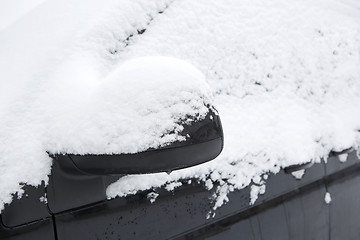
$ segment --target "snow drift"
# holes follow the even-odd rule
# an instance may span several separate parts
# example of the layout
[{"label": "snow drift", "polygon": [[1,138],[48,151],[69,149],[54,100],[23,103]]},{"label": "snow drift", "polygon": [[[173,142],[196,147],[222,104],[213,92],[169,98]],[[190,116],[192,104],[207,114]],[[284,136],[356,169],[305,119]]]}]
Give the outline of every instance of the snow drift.
[{"label": "snow drift", "polygon": [[[330,151],[359,146],[360,112],[360,13],[355,1],[265,0],[220,1],[216,0],[152,1],[146,0],[105,2],[92,0],[85,4],[81,1],[45,1],[15,20],[10,20],[0,30],[0,206],[11,201],[11,193],[21,193],[22,184],[37,185],[46,180],[51,168],[51,160],[45,151],[57,152],[70,151],[80,153],[136,152],[171,141],[175,135],[168,139],[157,137],[162,131],[154,125],[159,124],[166,129],[180,127],[174,123],[171,113],[203,113],[202,103],[211,100],[211,94],[222,119],[225,138],[225,147],[222,154],[212,162],[167,174],[154,174],[123,177],[107,188],[108,198],[133,194],[137,191],[165,186],[170,190],[182,184],[178,180],[192,178],[203,182],[211,189],[214,182],[220,182],[216,198],[215,208],[227,201],[227,193],[247,186],[252,183],[265,184],[264,174],[278,172],[281,167],[309,161],[320,162]],[[209,93],[196,70],[190,76],[200,81],[186,81],[180,87],[178,79],[170,84],[161,76],[152,84],[132,84],[130,79],[138,73],[120,69],[121,64],[131,59],[150,55],[175,57],[189,62],[203,73],[210,88]],[[148,97],[158,89],[160,94],[145,106],[135,109],[133,103]],[[162,98],[171,105],[162,105]],[[113,125],[120,118],[122,125]],[[143,115],[149,116],[149,121],[142,119]],[[133,119],[142,124],[133,125]],[[190,108],[182,102],[190,102]],[[125,110],[132,114],[123,115]],[[120,108],[124,111],[113,111]]]}]

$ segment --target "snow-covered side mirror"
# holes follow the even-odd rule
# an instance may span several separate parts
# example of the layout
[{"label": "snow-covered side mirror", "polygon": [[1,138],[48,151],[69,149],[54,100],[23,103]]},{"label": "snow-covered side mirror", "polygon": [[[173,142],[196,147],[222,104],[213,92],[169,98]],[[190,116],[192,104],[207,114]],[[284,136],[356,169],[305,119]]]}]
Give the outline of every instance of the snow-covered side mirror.
[{"label": "snow-covered side mirror", "polygon": [[[60,127],[49,146],[54,148],[47,152],[56,155],[61,166],[61,156],[70,157],[73,164],[81,171],[88,174],[102,175],[107,174],[137,174],[170,171],[195,165],[214,159],[221,151],[223,147],[223,134],[219,116],[213,105],[211,92],[204,75],[191,64],[182,60],[165,57],[143,57],[123,63],[97,85],[89,95],[88,100],[83,100],[83,105],[79,104],[71,117],[60,122]],[[67,169],[64,163],[63,169]]]},{"label": "snow-covered side mirror", "polygon": [[[205,118],[190,125],[185,125],[181,135],[186,136],[186,140],[175,142],[167,146],[156,149],[150,149],[143,152],[132,154],[115,154],[111,155],[107,154],[95,155],[90,154],[84,155],[77,155],[71,154],[67,155],[72,160],[74,165],[82,172],[95,175],[118,174],[140,174],[160,172],[170,172],[174,170],[189,167],[209,161],[215,158],[221,153],[223,146],[223,132],[219,116],[213,110],[209,110],[208,114]],[[62,166],[61,156],[58,156],[60,166],[66,171],[67,166]]]}]

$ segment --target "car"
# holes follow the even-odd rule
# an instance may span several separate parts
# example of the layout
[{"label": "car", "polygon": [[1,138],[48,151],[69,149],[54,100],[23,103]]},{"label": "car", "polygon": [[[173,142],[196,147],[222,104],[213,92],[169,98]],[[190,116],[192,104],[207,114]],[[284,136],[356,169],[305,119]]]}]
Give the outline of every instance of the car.
[{"label": "car", "polygon": [[[110,173],[105,173],[103,167],[94,172],[88,169],[83,169],[79,161],[91,162],[97,158],[103,158],[110,163],[114,156],[107,160],[107,156],[88,156],[84,158],[67,155],[54,156],[55,160],[49,185],[36,187],[26,186],[25,197],[16,200],[5,208],[1,215],[0,239],[175,239],[356,239],[360,233],[356,220],[360,212],[357,206],[359,197],[358,187],[360,183],[360,164],[355,151],[346,150],[347,152],[333,152],[326,163],[290,166],[276,175],[270,175],[267,181],[266,191],[254,204],[250,206],[250,186],[233,192],[228,196],[231,200],[224,206],[216,210],[215,215],[207,216],[212,210],[212,192],[207,190],[204,185],[195,180],[190,184],[186,184],[171,192],[162,188],[158,189],[159,196],[154,202],[149,200],[150,190],[139,192],[132,196],[118,197],[110,200],[106,199],[105,188],[118,177],[116,171],[124,171],[124,168],[111,167]],[[306,172],[302,179],[295,178],[291,173],[306,168]],[[343,156],[347,154],[348,158],[346,162],[338,160],[338,155]],[[38,201],[45,193],[47,197],[47,202]],[[173,166],[155,170],[173,170]],[[206,158],[214,158],[214,154]],[[184,147],[178,147],[179,152]],[[220,128],[213,128],[221,132]]]},{"label": "car", "polygon": [[354,0],[314,1],[258,0],[228,1],[215,0],[182,1],[162,0],[102,1],[59,0],[24,0],[20,8],[19,1],[0,1],[0,239],[359,239],[358,208],[358,171],[360,120],[360,71],[360,51],[359,10]]},{"label": "car", "polygon": [[[219,155],[223,147],[223,133],[219,115],[213,107],[208,106],[208,114],[202,119],[194,121],[190,124],[184,124],[181,135],[187,137],[186,141],[178,141],[156,149],[149,149],[143,152],[130,154],[89,154],[85,155],[65,154],[52,155],[53,163],[49,184],[37,187],[25,186],[25,192],[26,196],[18,199],[6,206],[1,215],[1,226],[0,235],[1,239],[75,239],[99,238],[108,238],[97,233],[91,233],[87,237],[88,231],[79,231],[86,235],[66,237],[57,231],[57,216],[63,216],[77,209],[82,211],[87,209],[91,212],[98,208],[99,203],[108,203],[117,205],[117,200],[107,200],[106,189],[109,184],[121,176],[131,174],[144,174],[160,172],[170,172],[175,170],[200,164],[213,159]],[[95,214],[102,217],[103,213],[100,212]]]}]

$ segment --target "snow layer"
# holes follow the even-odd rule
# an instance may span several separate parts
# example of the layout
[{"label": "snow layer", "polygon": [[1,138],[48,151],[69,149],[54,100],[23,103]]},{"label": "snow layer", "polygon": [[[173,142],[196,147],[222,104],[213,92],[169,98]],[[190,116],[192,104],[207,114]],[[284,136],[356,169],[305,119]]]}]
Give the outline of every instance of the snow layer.
[{"label": "snow layer", "polygon": [[[227,193],[254,183],[261,186],[262,175],[269,172],[277,173],[281,167],[310,161],[319,162],[332,150],[341,150],[352,146],[356,148],[359,144],[360,114],[360,98],[358,93],[360,89],[360,13],[358,9],[336,1],[288,1],[284,0],[266,1],[258,0],[228,1],[210,0],[188,1],[174,1],[157,19],[149,25],[144,35],[134,37],[127,48],[119,54],[114,54],[120,62],[136,56],[149,55],[168,55],[188,60],[204,72],[215,96],[215,102],[220,114],[224,128],[225,142],[223,153],[214,161],[189,169],[174,172],[169,176],[165,174],[157,174],[145,176],[126,176],[108,187],[107,192],[109,198],[135,193],[140,190],[163,186],[183,178],[196,178],[204,182],[207,187],[212,188],[214,181],[220,183],[215,198],[214,209],[228,201]],[[252,194],[251,203],[255,202],[256,194]],[[257,186],[251,189],[261,189]]]},{"label": "snow layer", "polygon": [[[159,105],[133,108],[137,101],[148,97],[156,102],[154,96],[167,96],[161,93],[169,89],[159,88],[160,94],[151,95],[156,88],[148,84],[132,84],[129,77],[136,77],[142,83],[144,76],[118,67],[130,59],[151,55],[176,57],[191,63],[205,74],[223,123],[225,142],[223,153],[214,161],[191,168],[176,171],[168,175],[164,173],[123,177],[108,187],[107,194],[109,198],[134,194],[138,191],[163,186],[170,190],[183,184],[180,180],[194,178],[204,182],[210,190],[216,182],[221,185],[216,190],[214,209],[228,201],[227,193],[254,183],[252,201],[265,189],[266,173],[277,173],[281,167],[311,161],[318,162],[332,150],[338,151],[359,145],[360,113],[360,11],[355,1],[289,0],[196,0],[168,1],[136,0],[104,1],[56,0],[44,2],[14,21],[9,20],[5,28],[0,31],[0,172],[0,206],[11,201],[11,193],[21,192],[21,184],[37,185],[46,180],[52,163],[46,152],[100,153],[141,151],[150,146],[165,144],[154,125],[160,124],[166,129],[179,127],[173,120],[163,121],[167,116]],[[168,101],[182,107],[166,108],[166,111],[194,113],[209,98],[199,73],[193,74],[199,85],[192,82],[178,87],[178,81],[173,81]],[[138,116],[144,114],[152,120],[142,128],[133,127],[126,110],[142,123],[147,123]],[[187,108],[180,100],[193,101],[194,108]],[[130,141],[127,145],[119,145],[126,135]],[[183,95],[173,94],[180,87],[185,90]],[[157,118],[151,111],[158,111],[161,121],[155,122]],[[143,137],[143,130],[150,134]],[[127,98],[118,92],[129,94]],[[127,129],[137,132],[132,135]],[[132,102],[128,106],[123,101]],[[114,125],[118,117],[121,121]]]},{"label": "snow layer", "polygon": [[2,0],[0,3],[0,30],[1,30],[5,28],[9,25],[11,25],[19,19],[25,14],[29,12],[40,4],[46,0],[15,0],[16,2],[14,5],[14,0]]}]

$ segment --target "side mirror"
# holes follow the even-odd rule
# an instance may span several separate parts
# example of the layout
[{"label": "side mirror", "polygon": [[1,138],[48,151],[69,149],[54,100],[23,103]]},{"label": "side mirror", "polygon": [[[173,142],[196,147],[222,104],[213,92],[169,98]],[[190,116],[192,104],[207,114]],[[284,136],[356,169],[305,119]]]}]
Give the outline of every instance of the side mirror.
[{"label": "side mirror", "polygon": [[[65,135],[56,138],[63,142],[51,144],[56,147],[48,151],[64,153],[64,155],[56,155],[57,162],[64,172],[71,173],[76,170],[87,174],[96,175],[119,174],[140,174],[160,172],[167,172],[196,165],[213,159],[221,153],[223,146],[223,133],[220,120],[216,110],[211,106],[211,92],[205,80],[205,76],[192,65],[182,60],[167,57],[152,56],[133,59],[122,64],[110,74],[94,89],[89,98],[83,101],[84,105],[77,106],[78,112],[73,113],[72,119],[85,122],[85,124],[67,123],[71,129],[65,131]],[[124,150],[112,155],[125,145],[135,146],[142,141],[142,135],[146,139],[145,143],[140,143],[148,147],[140,148],[142,152],[131,154],[121,154]],[[158,145],[151,142],[161,139],[178,139],[177,143],[170,140],[168,145],[155,149]],[[71,143],[74,138],[74,145],[62,140],[68,138]],[[175,124],[184,126],[182,128],[173,128]],[[68,131],[72,134],[73,138],[67,136]],[[83,141],[86,151],[80,146]],[[174,138],[175,132],[181,138]],[[189,123],[185,118],[192,119]],[[148,134],[141,133],[149,130]],[[92,152],[92,147],[97,149]],[[83,137],[79,136],[84,133]]]},{"label": "side mirror", "polygon": [[150,149],[146,151],[134,154],[97,155],[82,155],[66,154],[72,161],[74,166],[69,166],[67,161],[61,161],[61,155],[56,156],[60,166],[65,171],[70,171],[75,166],[78,170],[87,174],[96,175],[121,174],[142,174],[160,172],[170,172],[174,170],[188,167],[200,164],[211,160],[217,157],[221,152],[223,148],[223,133],[220,119],[217,113],[209,107],[209,111],[205,118],[190,125],[184,125],[184,129],[180,134],[186,137],[186,141],[175,142],[165,147],[157,149]]}]

